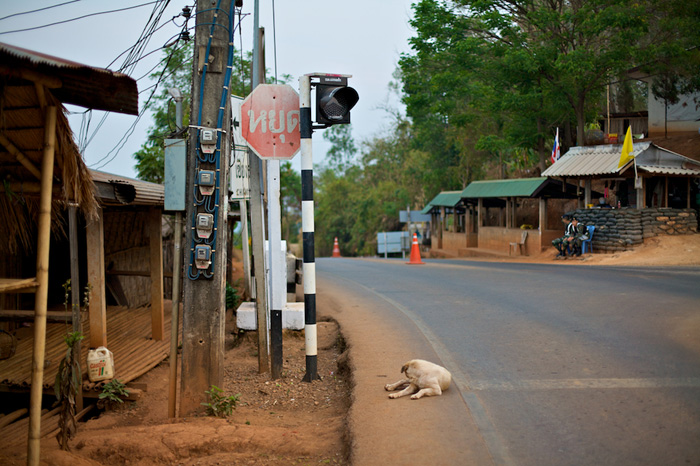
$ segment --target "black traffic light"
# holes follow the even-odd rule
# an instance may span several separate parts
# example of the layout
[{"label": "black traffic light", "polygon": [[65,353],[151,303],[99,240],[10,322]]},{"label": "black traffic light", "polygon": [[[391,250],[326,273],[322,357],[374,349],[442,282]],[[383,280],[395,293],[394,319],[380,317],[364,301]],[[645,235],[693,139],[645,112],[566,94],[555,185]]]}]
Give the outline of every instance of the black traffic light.
[{"label": "black traffic light", "polygon": [[339,124],[346,124],[350,123],[350,111],[359,100],[359,96],[356,90],[347,86],[347,78],[343,77],[325,76],[320,78],[320,82],[315,84],[316,90],[316,123],[328,126]]}]

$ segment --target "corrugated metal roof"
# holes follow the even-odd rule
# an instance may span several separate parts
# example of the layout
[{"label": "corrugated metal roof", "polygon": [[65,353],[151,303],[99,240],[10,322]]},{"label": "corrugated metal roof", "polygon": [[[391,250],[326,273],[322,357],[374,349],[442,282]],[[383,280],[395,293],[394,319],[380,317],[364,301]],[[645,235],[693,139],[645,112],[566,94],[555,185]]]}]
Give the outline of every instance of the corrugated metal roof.
[{"label": "corrugated metal roof", "polygon": [[647,150],[637,156],[636,164],[638,169],[651,173],[657,174],[672,175],[700,176],[700,163],[694,160],[666,149],[652,144]]},{"label": "corrugated metal roof", "polygon": [[531,197],[549,180],[545,177],[499,180],[475,181],[469,184],[461,193],[461,198],[495,198],[518,197]]},{"label": "corrugated metal roof", "polygon": [[139,205],[164,206],[164,186],[159,184],[134,179],[94,170],[89,170],[97,188],[97,195],[102,204],[122,205],[126,204],[131,205]]},{"label": "corrugated metal roof", "polygon": [[64,103],[69,103],[88,108],[138,115],[138,91],[136,81],[125,74],[82,64],[3,43],[0,43],[0,64],[8,74],[12,75],[13,70],[17,70],[17,77],[27,77],[21,74],[22,70],[29,70],[44,76],[51,93]]},{"label": "corrugated metal roof", "polygon": [[[581,147],[573,147],[560,159],[542,173],[543,176],[558,177],[570,177],[618,174],[626,170],[633,165],[633,161],[628,162],[624,167],[618,168],[622,148],[621,144]],[[655,174],[696,176],[700,176],[700,163],[694,160],[658,146],[650,142],[633,143],[633,154],[636,160],[637,169]]]},{"label": "corrugated metal roof", "polygon": [[[542,174],[543,176],[562,177],[588,176],[620,173],[626,166],[621,169],[618,166],[622,149],[622,144],[611,144],[609,145],[587,146],[582,146],[573,147],[568,151],[556,162],[545,170]],[[651,143],[647,142],[633,144],[633,155],[636,156],[647,149]]]},{"label": "corrugated metal roof", "polygon": [[428,214],[435,207],[454,207],[461,202],[461,195],[462,191],[443,191],[437,195],[422,209],[421,214]]}]

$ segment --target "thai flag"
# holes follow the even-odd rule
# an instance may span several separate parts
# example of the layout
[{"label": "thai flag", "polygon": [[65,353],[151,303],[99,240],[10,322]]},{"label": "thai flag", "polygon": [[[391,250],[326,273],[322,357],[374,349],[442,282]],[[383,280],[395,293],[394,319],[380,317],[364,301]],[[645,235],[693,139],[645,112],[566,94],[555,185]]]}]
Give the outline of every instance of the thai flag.
[{"label": "thai flag", "polygon": [[560,158],[561,154],[560,152],[561,150],[559,142],[559,133],[558,128],[557,128],[553,149],[551,155],[551,162],[554,163]]}]

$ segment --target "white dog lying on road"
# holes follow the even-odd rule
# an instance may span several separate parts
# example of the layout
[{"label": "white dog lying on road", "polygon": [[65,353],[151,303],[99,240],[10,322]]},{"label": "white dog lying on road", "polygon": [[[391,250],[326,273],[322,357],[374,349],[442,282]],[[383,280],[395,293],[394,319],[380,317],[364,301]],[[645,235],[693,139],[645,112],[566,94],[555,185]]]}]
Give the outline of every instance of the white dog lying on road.
[{"label": "white dog lying on road", "polygon": [[400,371],[405,374],[407,378],[392,384],[385,385],[385,390],[392,391],[402,388],[404,389],[397,393],[390,394],[389,398],[397,398],[411,394],[411,399],[418,399],[424,396],[438,396],[451,385],[451,375],[449,371],[443,367],[427,361],[418,359],[414,359],[405,363]]}]

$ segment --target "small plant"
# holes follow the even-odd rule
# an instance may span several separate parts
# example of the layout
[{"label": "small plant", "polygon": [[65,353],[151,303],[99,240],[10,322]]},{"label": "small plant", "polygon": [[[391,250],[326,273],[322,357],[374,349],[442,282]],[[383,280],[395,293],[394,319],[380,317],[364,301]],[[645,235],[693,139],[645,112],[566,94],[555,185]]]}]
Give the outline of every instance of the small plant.
[{"label": "small plant", "polygon": [[103,385],[102,391],[99,395],[99,400],[101,400],[103,405],[114,405],[123,403],[123,397],[129,397],[129,392],[125,384],[121,383],[117,378]]},{"label": "small plant", "polygon": [[64,340],[67,346],[66,356],[60,362],[54,385],[54,389],[58,404],[61,403],[61,409],[59,417],[59,426],[60,430],[56,437],[62,450],[69,450],[68,440],[74,436],[77,430],[76,409],[76,399],[78,392],[81,388],[82,378],[79,359],[78,344],[84,337],[80,332],[71,332],[65,336]]},{"label": "small plant", "polygon": [[240,297],[238,296],[238,292],[236,288],[227,283],[226,286],[226,292],[225,303],[227,309],[235,309],[240,301]]},{"label": "small plant", "polygon": [[231,415],[235,409],[240,396],[240,394],[225,396],[223,394],[223,390],[213,384],[210,390],[205,392],[209,398],[209,403],[200,403],[207,408],[207,414],[218,417],[227,417]]}]

